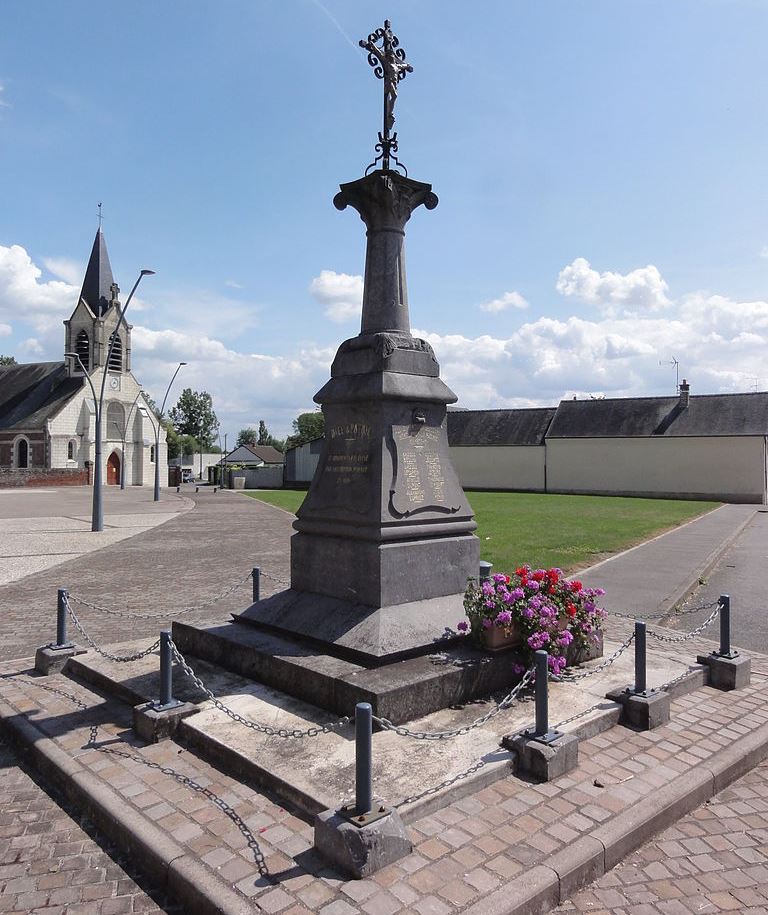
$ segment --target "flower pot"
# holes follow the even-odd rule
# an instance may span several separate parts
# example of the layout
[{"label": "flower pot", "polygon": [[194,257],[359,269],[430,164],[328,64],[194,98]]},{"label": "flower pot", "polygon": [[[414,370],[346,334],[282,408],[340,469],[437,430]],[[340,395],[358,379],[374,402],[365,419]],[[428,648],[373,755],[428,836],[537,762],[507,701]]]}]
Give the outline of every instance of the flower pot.
[{"label": "flower pot", "polygon": [[582,647],[577,647],[575,643],[571,643],[566,650],[566,658],[567,666],[575,666],[599,658],[603,656],[603,630],[597,630],[588,635],[589,644]]},{"label": "flower pot", "polygon": [[483,631],[482,635],[484,648],[491,652],[501,651],[512,647],[519,646],[521,642],[521,636],[516,626],[514,624],[510,627],[504,628],[495,626]]}]

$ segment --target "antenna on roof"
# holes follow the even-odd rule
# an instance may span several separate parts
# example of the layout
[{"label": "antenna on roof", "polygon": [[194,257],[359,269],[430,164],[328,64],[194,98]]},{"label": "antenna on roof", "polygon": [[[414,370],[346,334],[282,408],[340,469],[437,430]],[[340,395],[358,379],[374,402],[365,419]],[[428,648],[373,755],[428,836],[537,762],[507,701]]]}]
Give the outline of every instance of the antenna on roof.
[{"label": "antenna on roof", "polygon": [[676,374],[676,393],[679,393],[679,362],[673,355],[671,361],[665,361],[659,360],[659,365],[674,365]]}]

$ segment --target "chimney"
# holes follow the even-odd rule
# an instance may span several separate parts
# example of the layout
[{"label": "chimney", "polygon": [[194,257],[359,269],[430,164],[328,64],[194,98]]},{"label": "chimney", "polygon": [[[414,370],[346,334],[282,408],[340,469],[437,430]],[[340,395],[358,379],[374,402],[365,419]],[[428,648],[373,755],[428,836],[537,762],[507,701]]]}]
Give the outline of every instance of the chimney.
[{"label": "chimney", "polygon": [[690,395],[690,386],[686,379],[683,379],[679,386],[679,404],[682,409],[688,408]]}]

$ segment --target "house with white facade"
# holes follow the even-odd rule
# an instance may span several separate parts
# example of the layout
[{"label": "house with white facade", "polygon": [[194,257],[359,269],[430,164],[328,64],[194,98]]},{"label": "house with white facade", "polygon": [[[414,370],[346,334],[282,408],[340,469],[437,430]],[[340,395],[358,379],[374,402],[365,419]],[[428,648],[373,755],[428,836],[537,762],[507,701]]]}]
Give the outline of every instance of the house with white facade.
[{"label": "house with white facade", "polygon": [[0,366],[0,486],[88,484],[93,480],[96,410],[91,384],[99,400],[104,381],[102,421],[102,479],[109,485],[119,485],[123,473],[126,485],[153,485],[156,461],[160,463],[160,480],[167,480],[167,445],[161,429],[159,450],[155,453],[156,419],[137,379],[131,372],[131,325],[121,320],[122,312],[118,287],[113,278],[102,229],[97,230],[80,295],[70,318],[65,321],[63,361]]}]

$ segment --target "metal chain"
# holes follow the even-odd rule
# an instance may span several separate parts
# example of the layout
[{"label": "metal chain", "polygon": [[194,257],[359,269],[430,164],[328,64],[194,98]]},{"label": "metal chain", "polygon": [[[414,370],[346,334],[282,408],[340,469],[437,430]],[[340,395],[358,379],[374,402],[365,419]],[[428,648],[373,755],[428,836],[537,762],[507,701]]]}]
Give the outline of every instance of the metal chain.
[{"label": "metal chain", "polygon": [[393,805],[394,809],[398,809],[406,805],[436,793],[444,788],[449,787],[466,778],[485,767],[486,763],[482,758],[466,769],[450,778],[419,793],[405,798]]},{"label": "metal chain", "polygon": [[265,578],[275,582],[275,583],[286,586],[290,588],[291,582],[266,572],[264,570],[260,570],[260,575]]},{"label": "metal chain", "polygon": [[683,680],[693,672],[694,672],[700,668],[690,666],[685,670],[681,674],[656,688],[661,691],[665,691]]},{"label": "metal chain", "polygon": [[563,672],[552,678],[556,681],[571,682],[575,682],[595,674],[605,669],[613,664],[617,659],[631,644],[634,640],[635,636],[634,631],[619,647],[612,655],[602,661],[599,665],[576,674],[571,674]]},{"label": "metal chain", "polygon": [[351,719],[346,716],[330,724],[314,726],[306,729],[298,729],[276,728],[256,722],[232,710],[218,699],[195,672],[178,649],[171,639],[170,646],[174,657],[181,667],[185,675],[191,680],[198,690],[204,694],[218,710],[222,712],[232,720],[250,729],[270,736],[299,739],[309,737],[315,737],[338,730],[348,724]]},{"label": "metal chain", "polygon": [[712,612],[702,624],[693,630],[683,635],[674,637],[662,635],[651,629],[647,629],[647,634],[661,642],[670,643],[677,643],[689,640],[704,631],[714,620],[718,615],[722,606],[718,601],[717,604]]},{"label": "metal chain", "polygon": [[573,722],[601,708],[603,703],[597,703],[591,707],[583,710],[563,720],[552,726],[552,730],[557,730],[564,726]]},{"label": "metal chain", "polygon": [[694,613],[709,609],[720,602],[715,600],[700,605],[696,607],[687,608],[683,605],[681,608],[665,611],[660,614],[649,615],[651,614],[642,615],[637,612],[628,612],[617,610],[608,610],[608,614],[627,619],[636,620],[641,619],[660,620],[669,617]]},{"label": "metal chain", "polygon": [[69,599],[79,604],[106,614],[126,618],[150,620],[167,618],[171,616],[176,616],[204,609],[222,600],[244,585],[248,579],[252,577],[252,571],[249,571],[243,578],[214,597],[203,603],[183,608],[151,613],[140,613],[129,610],[119,610],[102,606],[70,593]]},{"label": "metal chain", "polygon": [[719,604],[719,600],[713,600],[695,607],[686,607],[683,603],[682,607],[674,609],[674,615],[685,615],[707,610]]},{"label": "metal chain", "polygon": [[373,721],[385,730],[393,731],[396,735],[422,740],[443,740],[452,739],[467,733],[478,727],[482,726],[512,704],[520,693],[531,681],[533,674],[533,667],[524,673],[522,678],[504,699],[499,702],[487,713],[468,724],[457,729],[431,732],[419,731],[414,731],[402,726],[397,726],[387,719],[373,716]]},{"label": "metal chain", "polygon": [[160,640],[159,638],[148,648],[130,655],[121,656],[112,654],[99,647],[93,639],[86,631],[69,603],[69,599],[65,599],[66,607],[69,614],[74,624],[88,645],[100,655],[109,660],[121,663],[135,661],[155,652],[160,647]]}]

